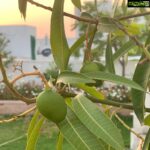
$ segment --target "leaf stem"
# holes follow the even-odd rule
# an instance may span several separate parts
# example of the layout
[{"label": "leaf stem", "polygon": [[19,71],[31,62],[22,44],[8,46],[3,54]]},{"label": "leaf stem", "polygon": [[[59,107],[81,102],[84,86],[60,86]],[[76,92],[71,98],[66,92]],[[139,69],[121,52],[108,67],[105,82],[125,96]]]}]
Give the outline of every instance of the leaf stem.
[{"label": "leaf stem", "polygon": [[144,138],[139,134],[137,133],[128,126],[116,113],[115,115],[114,115],[123,126],[135,135],[143,141],[141,142],[144,142]]}]

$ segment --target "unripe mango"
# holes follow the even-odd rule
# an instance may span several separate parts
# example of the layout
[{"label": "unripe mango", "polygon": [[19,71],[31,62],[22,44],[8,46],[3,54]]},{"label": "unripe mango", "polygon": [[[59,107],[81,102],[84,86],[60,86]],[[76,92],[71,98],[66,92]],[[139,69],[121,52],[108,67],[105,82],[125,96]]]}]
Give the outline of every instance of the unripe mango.
[{"label": "unripe mango", "polygon": [[64,99],[61,95],[56,92],[49,89],[50,90],[45,90],[39,94],[36,100],[37,107],[40,113],[48,119],[56,123],[58,123],[65,119],[67,112],[67,107],[65,103]]}]

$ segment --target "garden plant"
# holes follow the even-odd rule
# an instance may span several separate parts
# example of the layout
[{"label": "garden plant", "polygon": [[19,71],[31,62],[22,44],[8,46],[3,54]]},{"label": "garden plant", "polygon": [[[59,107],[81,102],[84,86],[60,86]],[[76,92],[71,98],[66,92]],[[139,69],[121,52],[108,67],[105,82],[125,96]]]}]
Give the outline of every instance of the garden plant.
[{"label": "garden plant", "polygon": [[[63,149],[63,141],[66,140],[72,149],[79,150],[124,150],[126,149],[121,132],[113,122],[112,120],[112,116],[119,120],[121,124],[140,139],[138,146],[139,149],[146,150],[149,148],[150,136],[150,131],[149,129],[145,138],[138,134],[125,124],[116,112],[119,109],[128,109],[134,111],[141,125],[150,125],[150,116],[145,114],[150,112],[150,109],[145,106],[145,97],[148,92],[148,88],[150,72],[150,55],[149,48],[150,38],[149,23],[145,21],[144,27],[139,24],[136,19],[142,16],[146,21],[150,12],[139,9],[135,13],[132,9],[128,14],[126,1],[124,0],[120,3],[119,1],[115,1],[112,7],[111,13],[105,13],[107,12],[99,9],[97,0],[92,1],[96,10],[96,15],[89,14],[88,12],[82,12],[81,0],[72,0],[72,2],[76,8],[81,12],[81,16],[77,16],[72,14],[66,13],[64,9],[64,0],[55,0],[52,8],[44,5],[32,0],[18,0],[18,4],[21,15],[26,18],[27,5],[29,3],[34,6],[51,12],[50,37],[50,43],[52,50],[54,61],[58,69],[58,75],[57,75],[54,83],[51,77],[48,81],[42,72],[35,66],[33,66],[33,72],[27,72],[24,70],[20,70],[20,74],[13,79],[9,79],[5,68],[3,64],[3,54],[0,54],[0,70],[2,75],[2,79],[0,82],[4,83],[13,95],[29,105],[31,104],[35,104],[32,108],[21,114],[8,119],[0,120],[0,123],[4,123],[16,120],[27,115],[32,111],[34,112],[28,128],[26,150],[34,150],[43,124],[48,120],[52,121],[56,125],[59,130],[59,133],[56,145],[56,149],[59,150]],[[115,67],[114,62],[130,52],[131,49],[140,50],[139,54],[141,58],[140,58],[134,71],[132,79],[121,76],[115,73]],[[43,91],[38,94],[38,96],[31,98],[21,95],[15,88],[15,83],[19,80],[28,76],[38,76],[43,84]],[[119,85],[124,85],[131,89],[131,100],[126,102],[109,100],[99,88],[107,81]],[[65,24],[64,17],[69,17],[87,25],[82,35],[75,41],[73,45],[69,47],[68,44],[64,27]],[[104,43],[103,48],[105,59],[103,64],[99,61],[94,59],[93,55],[94,39],[96,34],[99,33],[104,34],[103,39]],[[79,72],[72,71],[67,69],[69,65],[69,61],[74,52],[81,50],[83,53],[83,63]],[[117,12],[118,8],[123,10],[121,12]],[[83,49],[79,48],[84,44]],[[110,110],[114,107],[113,111]]]}]

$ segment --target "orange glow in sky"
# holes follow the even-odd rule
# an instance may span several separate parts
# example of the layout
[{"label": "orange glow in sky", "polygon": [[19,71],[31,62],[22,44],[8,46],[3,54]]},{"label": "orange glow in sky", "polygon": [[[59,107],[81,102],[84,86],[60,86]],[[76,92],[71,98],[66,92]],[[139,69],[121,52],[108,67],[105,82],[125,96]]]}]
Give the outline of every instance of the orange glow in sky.
[{"label": "orange glow in sky", "polygon": [[[46,36],[44,35],[49,35],[50,21],[51,12],[35,6],[28,3],[27,10],[27,17],[25,21],[24,20],[21,16],[21,15],[18,8],[18,0],[6,0],[0,3],[0,25],[19,25],[17,24],[24,25],[31,25],[36,27],[37,29],[37,37],[42,38]],[[65,17],[65,24],[67,37],[73,37],[74,35],[74,31],[71,31],[71,26],[74,22],[74,20],[69,18]],[[74,12],[74,7],[70,0],[66,0],[65,7],[65,11],[73,14]],[[55,0],[38,0],[37,2],[41,3],[47,6],[53,6],[53,1]]]}]

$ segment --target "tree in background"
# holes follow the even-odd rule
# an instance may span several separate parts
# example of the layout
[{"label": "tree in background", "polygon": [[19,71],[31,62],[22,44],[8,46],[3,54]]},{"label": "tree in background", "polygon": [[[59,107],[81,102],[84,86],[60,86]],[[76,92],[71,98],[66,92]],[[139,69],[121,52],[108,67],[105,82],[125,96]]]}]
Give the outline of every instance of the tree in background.
[{"label": "tree in background", "polygon": [[[115,1],[111,8],[111,15],[103,9],[101,10],[96,0],[94,2],[94,10],[97,10],[92,13],[85,12],[80,16],[76,16],[65,12],[64,7],[64,0],[55,0],[54,3],[53,8],[45,6],[44,5],[32,0],[19,0],[18,2],[20,11],[23,17],[26,18],[26,11],[28,3],[47,10],[52,11],[51,17],[50,36],[50,42],[54,61],[59,71],[54,83],[46,79],[45,77],[36,66],[33,66],[33,72],[26,72],[22,69],[19,75],[10,81],[8,77],[2,61],[2,53],[0,56],[0,67],[3,79],[1,80],[17,98],[28,104],[35,104],[32,108],[21,114],[9,119],[0,120],[0,123],[3,123],[13,121],[28,114],[32,111],[36,109],[29,126],[27,133],[27,139],[26,150],[35,150],[36,144],[40,130],[45,121],[51,121],[59,130],[56,147],[57,150],[63,149],[64,141],[69,142],[69,149],[82,150],[108,150],[113,149],[118,150],[122,150],[126,149],[123,135],[117,127],[112,121],[112,116],[116,118],[121,124],[140,139],[139,148],[145,150],[149,148],[150,138],[150,128],[145,138],[126,125],[116,112],[117,111],[116,106],[121,110],[124,108],[134,111],[141,125],[150,125],[150,116],[146,116],[146,112],[150,113],[150,109],[145,107],[145,98],[150,75],[150,58],[149,47],[150,37],[148,25],[145,23],[147,31],[144,36],[142,34],[140,24],[133,19],[141,16],[150,15],[150,12],[141,12],[139,10],[130,14],[126,13],[127,9],[125,1]],[[137,47],[141,50],[140,54],[140,58],[134,71],[133,78],[129,79],[116,74],[114,62],[119,59],[130,51],[132,47]],[[131,88],[131,102],[124,103],[107,99],[104,93],[96,86],[102,84],[106,81],[113,82],[116,84],[122,84]],[[37,97],[29,98],[22,95],[15,89],[15,82],[27,76],[38,76],[41,80],[44,86],[43,90]],[[64,15],[72,18],[86,23],[85,31],[76,40],[70,48],[68,45],[64,27]],[[80,70],[79,72],[75,72],[68,70],[69,60],[75,51],[79,51],[79,47],[85,42],[84,48],[83,65],[79,66]],[[104,44],[102,46],[105,59],[105,66],[95,59],[93,55],[93,47],[99,49],[99,42]],[[81,11],[81,4],[80,0],[72,0],[73,4]],[[117,14],[117,11],[120,7],[124,7],[120,10]],[[124,87],[122,92],[126,91]],[[99,103],[104,105],[96,105]],[[99,10],[101,14],[99,16]],[[104,6],[106,7],[106,2]]]},{"label": "tree in background", "polygon": [[[94,18],[98,18],[102,16],[105,17],[105,16],[114,17],[118,17],[126,15],[130,15],[137,12],[141,12],[143,10],[139,8],[135,9],[127,9],[125,0],[123,0],[123,2],[119,4],[117,0],[113,6],[110,1],[97,1],[97,3],[95,3],[91,1],[85,2],[83,6],[82,7],[81,17],[90,18],[88,19]],[[127,63],[128,57],[129,56],[136,56],[134,55],[140,56],[141,52],[141,50],[131,42],[128,42],[131,40],[121,31],[117,31],[112,33],[112,45],[113,53],[119,50],[124,48],[128,49],[128,53],[124,54],[122,54],[122,57],[118,60],[120,64],[122,67],[122,76],[125,76],[125,67]],[[110,29],[111,31],[111,26],[112,25],[107,22],[106,21],[106,25],[103,24],[98,27],[99,28],[95,35],[93,42],[93,46],[91,51],[93,59],[99,61],[101,57],[105,56],[105,50],[107,46],[106,34]],[[148,28],[149,24],[149,19],[147,16],[142,18],[142,19],[146,24],[140,23],[138,23],[141,19],[133,18],[131,19],[133,20],[127,20],[121,22],[125,25],[129,32],[136,36],[141,40],[144,41],[147,35]],[[80,36],[86,32],[92,31],[93,25],[89,24],[85,22],[80,22],[76,21],[75,25],[72,28],[77,30],[79,35]],[[80,49],[85,49],[85,47],[86,43],[85,43],[81,45]],[[76,51],[74,55],[79,56],[80,51]]]},{"label": "tree in background", "polygon": [[8,45],[9,41],[10,40],[6,39],[6,37],[2,34],[0,32],[0,55],[2,55],[5,60],[4,63],[4,64],[7,68],[9,64],[12,63],[12,62],[14,58],[14,57],[11,56],[11,52],[7,51],[6,49]]}]

